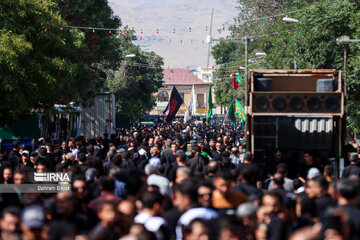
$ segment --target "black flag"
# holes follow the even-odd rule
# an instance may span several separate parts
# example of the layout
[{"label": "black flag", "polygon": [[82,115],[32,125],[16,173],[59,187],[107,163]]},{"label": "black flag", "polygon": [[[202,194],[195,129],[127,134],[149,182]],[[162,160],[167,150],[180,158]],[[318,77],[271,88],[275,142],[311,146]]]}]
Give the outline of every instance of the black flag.
[{"label": "black flag", "polygon": [[164,119],[167,124],[170,124],[175,117],[176,114],[181,105],[182,105],[183,101],[180,95],[176,89],[175,87],[174,87],[171,93],[170,99],[167,106],[164,111],[163,114],[165,115],[165,119]]}]

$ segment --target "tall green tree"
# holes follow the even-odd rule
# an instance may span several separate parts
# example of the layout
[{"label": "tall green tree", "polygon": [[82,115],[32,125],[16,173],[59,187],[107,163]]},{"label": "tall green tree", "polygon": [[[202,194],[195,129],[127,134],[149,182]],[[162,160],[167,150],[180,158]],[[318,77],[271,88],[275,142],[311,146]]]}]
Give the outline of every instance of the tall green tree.
[{"label": "tall green tree", "polygon": [[[99,91],[103,91],[106,86],[106,82],[109,73],[119,68],[119,63],[122,59],[122,53],[121,40],[116,35],[120,32],[98,31],[91,29],[76,29],[81,32],[84,38],[82,48],[73,51],[73,56],[78,58],[78,64],[77,73],[75,77],[75,83],[73,87],[76,91],[76,96],[74,93],[74,101],[79,103],[84,104]],[[119,17],[115,16],[107,0],[57,0],[60,14],[69,26],[82,27],[91,27],[117,29],[121,28],[121,21]],[[72,28],[65,28],[66,31],[73,31]],[[131,41],[133,38],[127,38],[127,41]]]},{"label": "tall green tree", "polygon": [[[113,74],[114,76],[109,77],[106,83],[106,88],[115,94],[116,101],[117,115],[119,119],[130,119],[134,120],[145,114],[152,109],[155,104],[155,98],[153,94],[162,86],[163,71],[162,71],[163,59],[153,52],[147,52],[143,51],[137,46],[123,38],[122,43],[124,54],[134,54],[136,57],[126,58],[121,62],[121,67]],[[128,29],[124,30],[133,34],[135,33]]]},{"label": "tall green tree", "polygon": [[[93,33],[92,29],[88,29],[82,30],[84,37],[84,47],[78,54],[80,59],[78,75],[76,77],[76,83],[75,88],[79,89],[79,99],[82,104],[98,91],[109,91],[115,94],[117,115],[120,119],[136,119],[150,110],[155,105],[155,99],[153,95],[162,84],[162,71],[163,59],[152,52],[150,53],[142,51],[139,47],[135,45],[132,41],[136,39],[134,31],[125,26],[122,30],[117,30],[116,32],[100,31]],[[121,21],[119,17],[115,16],[109,5],[107,0],[58,0],[61,16],[72,26],[94,26],[98,28],[106,28],[119,29],[121,26]],[[135,58],[124,58],[128,54],[135,54]],[[130,67],[131,62],[136,63],[134,66]],[[136,64],[141,64],[141,69]]]},{"label": "tall green tree", "polygon": [[32,108],[47,108],[57,102],[66,101],[67,97],[67,92],[74,83],[73,78],[77,70],[76,62],[72,59],[71,55],[67,49],[75,49],[79,48],[78,41],[81,41],[80,36],[70,33],[65,36],[61,35],[60,28],[66,24],[56,12],[56,5],[52,2],[48,0],[39,1],[35,0],[2,0],[0,4],[0,87],[0,100],[2,103],[0,107],[0,125],[4,125],[13,121],[21,119],[25,115],[29,113]]},{"label": "tall green tree", "polygon": [[[267,39],[262,42],[264,49],[268,54],[266,60],[268,67],[284,69],[294,68],[294,62],[296,59],[297,68],[318,69],[343,69],[343,50],[344,46],[336,42],[336,39],[346,34],[352,38],[360,38],[358,27],[360,12],[360,2],[351,0],[324,0],[311,2],[310,4],[304,1],[297,1],[298,12],[295,13],[295,18],[299,20],[294,29],[293,33],[279,38]],[[350,44],[348,63],[348,92],[347,101],[348,111],[347,120],[349,129],[360,133],[360,113],[359,107],[360,93],[356,90],[360,87],[359,74],[359,63],[360,45],[357,43]]]},{"label": "tall green tree", "polygon": [[240,71],[239,67],[243,61],[237,57],[244,48],[239,45],[239,43],[233,42],[221,42],[213,47],[212,53],[217,63],[220,67],[215,73],[214,78],[217,79],[215,82],[214,94],[216,103],[228,106],[234,97],[239,99],[243,99],[244,91],[244,84],[243,80],[240,84],[239,90],[234,90],[232,86],[232,74],[239,74],[239,76],[243,76],[243,72]]},{"label": "tall green tree", "polygon": [[[253,58],[256,51],[262,51],[267,53],[267,57],[254,64],[249,63],[249,69],[260,68],[283,69],[292,69],[296,67],[300,69],[343,69],[343,45],[336,43],[336,39],[346,34],[352,38],[360,38],[360,32],[358,28],[360,21],[360,2],[353,0],[325,0],[321,1],[305,0],[284,1],[268,0],[239,0],[239,14],[235,19],[235,24],[230,27],[231,33],[227,38],[240,39],[245,36],[258,36],[262,34],[281,32],[280,36],[272,35],[268,38],[263,36],[259,39],[251,38],[256,41],[249,43],[249,57]],[[360,132],[360,113],[359,106],[360,94],[357,90],[360,86],[359,76],[360,72],[359,66],[360,44],[352,43],[349,48],[348,63],[348,94],[347,98],[348,114],[348,127],[352,130]],[[213,49],[213,54],[218,64],[233,64],[242,65],[241,59],[244,59],[243,47],[240,43],[233,48],[218,43]],[[290,17],[298,19],[299,23],[287,24],[281,21],[263,21],[255,22],[251,20],[262,17],[290,13]],[[219,96],[231,95],[231,84],[227,82],[227,87],[220,87],[225,84],[218,84]],[[217,74],[222,74],[220,69]]]},{"label": "tall green tree", "polygon": [[[273,24],[269,21],[253,21],[254,19],[275,15],[291,5],[292,1],[264,0],[238,0],[238,4],[237,8],[239,11],[238,15],[234,19],[235,24],[230,26],[229,25],[230,34],[213,47],[212,54],[220,68],[215,73],[216,85],[215,90],[215,95],[216,103],[228,106],[234,97],[244,103],[245,91],[245,85],[243,80],[240,84],[240,88],[237,91],[232,88],[232,84],[231,75],[236,74],[240,75],[245,80],[244,71],[238,67],[245,66],[245,51],[242,38],[261,34],[262,33]],[[261,41],[253,41],[248,45],[249,59],[254,58],[257,51],[261,49],[262,45]],[[248,69],[262,68],[266,67],[263,60],[258,61],[250,64]]]}]

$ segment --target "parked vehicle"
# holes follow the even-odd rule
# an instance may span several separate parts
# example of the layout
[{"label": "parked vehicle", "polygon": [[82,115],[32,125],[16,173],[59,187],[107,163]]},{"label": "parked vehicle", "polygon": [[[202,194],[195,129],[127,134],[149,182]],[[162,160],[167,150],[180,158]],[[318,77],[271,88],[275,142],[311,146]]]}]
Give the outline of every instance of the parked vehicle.
[{"label": "parked vehicle", "polygon": [[87,108],[82,108],[80,116],[81,121],[80,128],[80,134],[89,137],[94,137],[101,136],[105,133],[111,134],[115,133],[115,112],[116,114],[115,107],[115,98],[114,94],[107,92],[99,93],[94,97],[93,101],[93,105]]}]

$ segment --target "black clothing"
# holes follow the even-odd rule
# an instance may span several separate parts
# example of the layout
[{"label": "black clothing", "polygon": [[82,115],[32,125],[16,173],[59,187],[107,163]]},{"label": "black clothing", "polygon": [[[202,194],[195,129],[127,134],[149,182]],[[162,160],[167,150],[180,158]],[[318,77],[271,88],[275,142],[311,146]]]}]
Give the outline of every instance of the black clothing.
[{"label": "black clothing", "polygon": [[11,150],[8,156],[8,160],[11,166],[11,167],[16,168],[20,162],[20,160],[21,156],[19,152],[15,150]]},{"label": "black clothing", "polygon": [[165,174],[167,178],[168,178],[170,182],[175,182],[176,176],[176,172],[179,167],[176,161],[172,163],[173,164],[168,165],[167,169],[165,170]]},{"label": "black clothing", "polygon": [[175,238],[175,230],[179,219],[182,214],[182,212],[181,214],[175,206],[174,208],[170,209],[170,210],[165,212],[163,216],[163,217],[166,221],[168,224],[168,229],[170,233],[172,236],[171,237]]},{"label": "black clothing", "polygon": [[78,166],[80,171],[84,176],[86,171],[89,167],[87,165],[81,164],[82,165],[79,164]]},{"label": "black clothing", "polygon": [[168,163],[172,161],[173,160],[172,155],[173,157],[172,151],[170,147],[167,148],[161,151],[160,159],[162,164],[164,163]]},{"label": "black clothing", "polygon": [[318,217],[322,217],[322,215],[326,213],[326,211],[329,207],[333,207],[337,206],[337,201],[332,198],[331,197],[329,194],[324,194],[317,198],[315,200],[316,208]]},{"label": "black clothing", "polygon": [[87,216],[79,211],[78,210],[74,210],[69,216],[65,217],[59,216],[55,216],[55,220],[61,221],[65,221],[65,222],[70,224],[76,229],[78,234],[85,234],[89,232],[92,226],[91,225],[89,221]]},{"label": "black clothing", "polygon": [[290,229],[288,224],[285,220],[280,218],[276,216],[275,216],[273,217],[272,217],[268,226],[267,234],[267,239],[270,240],[284,240],[288,239],[289,232],[289,228]]},{"label": "black clothing", "polygon": [[351,164],[347,166],[343,169],[341,178],[346,178],[352,175],[360,176],[360,167],[358,167],[358,166],[354,164]]},{"label": "black clothing", "polygon": [[254,186],[248,183],[244,182],[245,183],[238,183],[235,187],[234,185],[233,190],[241,192],[245,194],[250,198],[252,198],[261,199],[262,195],[262,191]]},{"label": "black clothing", "polygon": [[301,217],[299,218],[298,218],[296,222],[291,225],[291,232],[293,232],[301,228],[308,226],[312,226],[314,223],[314,222],[308,219]]},{"label": "black clothing", "polygon": [[123,168],[128,170],[137,169],[135,162],[131,159],[123,159],[122,165],[122,169]]},{"label": "black clothing", "polygon": [[103,165],[104,175],[108,175],[109,172],[111,167],[113,166],[113,162],[109,161],[105,162]]},{"label": "black clothing", "polygon": [[253,173],[254,178],[250,180],[247,179],[246,181],[255,186],[257,181],[260,179],[260,170],[256,165],[248,163],[242,163],[237,166],[236,171],[238,174],[238,175],[242,174],[243,169],[248,168],[250,168],[252,171],[252,175]]},{"label": "black clothing", "polygon": [[265,167],[265,176],[269,177],[275,174],[277,169],[277,165],[281,163],[284,163],[288,165],[284,158],[279,159],[273,158],[269,158],[266,160]]},{"label": "black clothing", "polygon": [[190,168],[193,173],[199,172],[202,173],[204,171],[206,164],[205,160],[199,155],[200,156],[196,156],[192,158],[191,158],[188,160]]},{"label": "black clothing", "polygon": [[99,174],[99,175],[103,175],[103,164],[99,157],[97,157],[93,155],[88,155],[86,161],[87,161],[87,165],[91,168],[94,168],[98,170]]},{"label": "black clothing", "polygon": [[115,240],[118,239],[118,238],[115,231],[113,227],[111,228],[107,228],[101,225],[103,224],[99,223],[94,228],[90,233],[89,235],[90,239],[97,239],[96,235],[97,236],[101,236],[102,237],[101,239]]},{"label": "black clothing", "polygon": [[353,240],[359,240],[360,238],[360,210],[351,205],[344,205],[339,207],[341,208],[340,209],[344,210],[348,218],[347,218],[350,223],[351,227],[350,234],[350,239]]},{"label": "black clothing", "polygon": [[222,159],[222,153],[218,153],[215,149],[215,151],[211,151],[212,160],[219,161],[223,160]]}]

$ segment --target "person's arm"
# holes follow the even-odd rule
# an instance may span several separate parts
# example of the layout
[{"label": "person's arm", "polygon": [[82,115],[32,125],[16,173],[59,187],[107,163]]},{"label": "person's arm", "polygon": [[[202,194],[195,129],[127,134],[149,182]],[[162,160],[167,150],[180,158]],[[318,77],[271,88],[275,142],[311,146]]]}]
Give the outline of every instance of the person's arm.
[{"label": "person's arm", "polygon": [[181,145],[180,146],[181,149],[183,149],[186,145],[187,144],[185,140],[183,140],[183,144]]},{"label": "person's arm", "polygon": [[346,170],[347,170],[346,166],[342,171],[341,178],[345,178],[349,176],[346,175],[348,175]]}]

